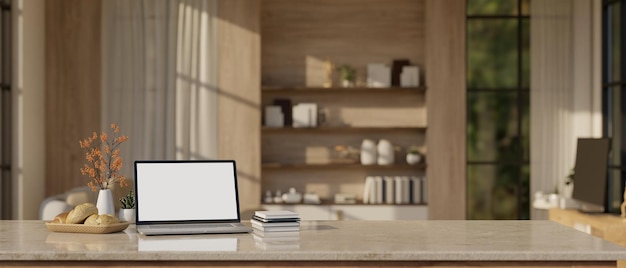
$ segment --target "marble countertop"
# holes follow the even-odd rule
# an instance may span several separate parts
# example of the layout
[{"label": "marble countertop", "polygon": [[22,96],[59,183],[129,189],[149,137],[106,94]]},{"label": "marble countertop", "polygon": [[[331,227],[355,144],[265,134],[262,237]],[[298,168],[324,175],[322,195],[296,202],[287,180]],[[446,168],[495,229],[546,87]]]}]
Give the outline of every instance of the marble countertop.
[{"label": "marble countertop", "polygon": [[391,261],[523,261],[527,260],[550,261],[603,261],[626,260],[626,248],[611,243],[550,221],[321,221],[301,222],[301,232],[281,237],[262,237],[253,233],[237,234],[169,236],[156,236],[148,237],[137,234],[133,224],[123,232],[108,234],[55,233],[47,230],[43,221],[0,221],[0,261],[36,260],[79,261],[105,260],[114,261],[130,260],[195,261],[263,261],[301,260],[318,261],[339,261],[362,260]]}]

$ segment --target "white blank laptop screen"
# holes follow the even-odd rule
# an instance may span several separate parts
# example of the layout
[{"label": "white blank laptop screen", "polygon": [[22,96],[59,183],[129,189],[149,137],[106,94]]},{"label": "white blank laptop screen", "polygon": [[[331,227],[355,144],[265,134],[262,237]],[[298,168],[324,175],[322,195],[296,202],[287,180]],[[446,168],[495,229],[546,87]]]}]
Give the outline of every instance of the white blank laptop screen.
[{"label": "white blank laptop screen", "polygon": [[234,162],[178,162],[174,163],[160,162],[136,163],[136,177],[138,221],[182,221],[205,220],[238,220],[237,194]]}]

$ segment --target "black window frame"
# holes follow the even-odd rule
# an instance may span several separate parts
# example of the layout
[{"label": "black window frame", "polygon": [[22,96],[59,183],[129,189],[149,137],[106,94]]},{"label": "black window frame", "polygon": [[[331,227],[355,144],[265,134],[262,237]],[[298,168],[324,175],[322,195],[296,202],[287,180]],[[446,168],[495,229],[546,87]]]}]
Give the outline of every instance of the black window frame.
[{"label": "black window frame", "polygon": [[12,107],[13,89],[11,81],[12,81],[12,29],[11,0],[0,0],[0,98],[0,128],[1,126],[0,136],[0,218],[6,220],[12,218]]},{"label": "black window frame", "polygon": [[[524,107],[530,109],[530,105],[524,106],[524,100],[530,100],[530,85],[525,86],[523,82],[523,52],[524,32],[523,25],[525,21],[530,21],[530,14],[523,14],[523,0],[517,0],[517,10],[516,14],[466,14],[466,21],[474,20],[511,19],[517,20],[517,39],[518,44],[517,55],[517,71],[518,79],[516,87],[502,87],[492,88],[472,87],[467,82],[467,97],[466,102],[469,102],[469,95],[472,93],[482,93],[487,92],[508,94],[516,92],[518,113],[517,114],[517,137],[519,137],[520,148],[517,161],[475,161],[467,160],[466,164],[468,168],[471,166],[484,166],[511,167],[516,169],[517,181],[517,189],[521,189],[523,189],[524,173],[524,167],[530,168],[530,163],[529,159],[525,159],[525,151],[530,156],[530,147],[526,151],[522,148],[523,126]],[[517,219],[530,219],[530,197],[528,193],[518,190],[517,193]],[[466,42],[466,53],[469,53],[469,42]],[[466,218],[470,218],[469,211],[466,211]],[[529,208],[521,205],[525,203],[529,204]],[[530,185],[526,185],[526,189],[530,190]],[[466,74],[469,69],[466,65]],[[523,98],[524,94],[527,98]]]},{"label": "black window frame", "polygon": [[[613,138],[613,121],[618,120],[625,123],[626,117],[626,0],[602,0],[602,83],[601,87],[602,103],[602,133],[603,137]],[[620,213],[619,208],[615,208],[612,204],[615,202],[624,202],[623,191],[626,185],[626,147],[626,125],[623,124],[621,134],[621,144],[611,142],[611,150],[619,150],[620,158],[620,165],[615,165],[611,155],[608,168],[605,207],[605,212],[612,213]],[[613,30],[611,8],[620,3],[619,44],[619,61],[620,70],[618,78],[612,77],[612,52]],[[614,118],[613,103],[613,98],[612,89],[618,86],[621,93],[620,108],[618,118]],[[616,179],[620,180],[618,189],[613,189],[612,184]],[[613,178],[613,172],[620,172],[620,178]],[[615,190],[621,194],[614,194]]]}]

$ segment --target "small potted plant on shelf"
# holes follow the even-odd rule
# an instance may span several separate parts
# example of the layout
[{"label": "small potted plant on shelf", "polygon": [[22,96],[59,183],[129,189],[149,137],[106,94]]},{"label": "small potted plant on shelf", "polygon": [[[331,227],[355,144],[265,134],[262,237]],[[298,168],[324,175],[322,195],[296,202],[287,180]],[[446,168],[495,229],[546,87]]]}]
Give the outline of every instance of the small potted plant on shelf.
[{"label": "small potted plant on shelf", "polygon": [[410,165],[414,165],[420,163],[422,159],[422,156],[420,152],[419,151],[417,146],[409,146],[407,149],[406,162]]},{"label": "small potted plant on shelf", "polygon": [[119,212],[119,217],[120,221],[127,221],[131,223],[135,223],[135,200],[134,193],[131,189],[127,195],[119,199],[121,203],[121,208]]},{"label": "small potted plant on shelf", "polygon": [[341,85],[344,87],[351,87],[354,85],[354,81],[356,77],[356,70],[352,67],[349,65],[345,64],[340,66],[337,69],[339,73],[341,80]]}]

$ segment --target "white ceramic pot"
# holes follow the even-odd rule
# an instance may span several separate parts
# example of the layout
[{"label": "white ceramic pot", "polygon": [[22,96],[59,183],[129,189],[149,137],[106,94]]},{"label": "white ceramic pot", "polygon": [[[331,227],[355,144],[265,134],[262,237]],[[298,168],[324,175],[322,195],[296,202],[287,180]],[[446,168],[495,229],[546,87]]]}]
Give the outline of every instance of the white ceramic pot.
[{"label": "white ceramic pot", "polygon": [[572,198],[572,197],[574,186],[573,181],[572,183],[566,184],[563,185],[562,194],[560,195],[566,198]]},{"label": "white ceramic pot", "polygon": [[118,219],[119,217],[120,221],[126,221],[130,223],[135,223],[136,219],[135,212],[136,214],[135,209],[120,209]]},{"label": "white ceramic pot", "polygon": [[389,141],[385,139],[381,139],[378,143],[377,148],[377,161],[378,165],[390,165],[394,163],[394,150],[393,145]]},{"label": "white ceramic pot", "polygon": [[377,147],[374,141],[369,139],[364,139],[362,142],[361,147],[361,151],[360,156],[361,164],[366,165],[371,165],[376,164],[377,160]]},{"label": "white ceramic pot", "polygon": [[406,161],[409,165],[413,165],[418,164],[421,160],[421,155],[414,153],[408,153],[406,156]]},{"label": "white ceramic pot", "polygon": [[112,193],[110,189],[104,189],[99,191],[98,197],[97,199],[96,206],[98,210],[98,214],[106,214],[115,215],[115,208],[114,206]]},{"label": "white ceramic pot", "polygon": [[341,81],[342,87],[352,87],[353,85],[352,81],[348,80],[343,80]]},{"label": "white ceramic pot", "polygon": [[286,203],[299,203],[302,201],[302,197],[301,193],[298,193],[294,187],[290,188],[288,193],[284,193],[282,196],[283,201]]}]

